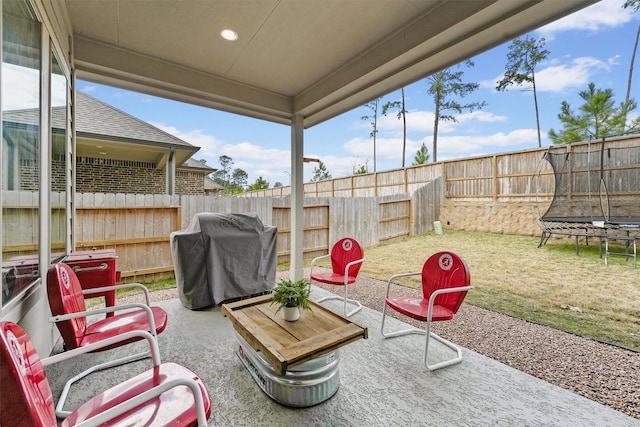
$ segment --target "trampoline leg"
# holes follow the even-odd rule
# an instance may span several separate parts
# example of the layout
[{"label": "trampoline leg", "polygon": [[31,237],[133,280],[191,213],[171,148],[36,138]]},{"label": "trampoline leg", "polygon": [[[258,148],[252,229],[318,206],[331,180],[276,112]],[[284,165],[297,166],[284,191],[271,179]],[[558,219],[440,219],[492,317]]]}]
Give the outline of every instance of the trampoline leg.
[{"label": "trampoline leg", "polygon": [[602,260],[602,242],[603,238],[601,237],[599,237],[599,256]]},{"label": "trampoline leg", "polygon": [[547,242],[551,235],[552,234],[544,231],[542,231],[541,239],[539,244],[538,247],[539,248],[541,247]]}]

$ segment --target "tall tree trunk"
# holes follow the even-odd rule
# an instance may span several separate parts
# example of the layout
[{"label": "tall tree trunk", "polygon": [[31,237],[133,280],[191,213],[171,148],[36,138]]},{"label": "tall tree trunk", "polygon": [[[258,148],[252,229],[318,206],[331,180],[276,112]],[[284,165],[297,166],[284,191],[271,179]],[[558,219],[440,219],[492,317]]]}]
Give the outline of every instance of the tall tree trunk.
[{"label": "tall tree trunk", "polygon": [[374,174],[377,170],[376,165],[376,146],[377,126],[377,107],[376,105],[376,110],[374,122],[374,126],[373,147],[373,169]]},{"label": "tall tree trunk", "polygon": [[402,168],[406,167],[405,166],[406,148],[406,138],[407,130],[406,121],[405,100],[404,89],[403,87],[401,91],[402,97],[402,107],[401,113],[402,111],[403,125],[403,142],[402,163]]},{"label": "tall tree trunk", "polygon": [[537,131],[538,145],[540,149],[541,147],[541,133],[540,129],[539,112],[537,99],[537,95],[535,79],[535,75],[533,69],[532,70],[532,81],[534,100],[535,111],[536,117]]},{"label": "tall tree trunk", "polygon": [[[629,103],[632,80],[633,70],[636,53],[638,44],[640,37],[640,26],[639,24],[637,32],[630,64],[628,82],[626,95],[625,100],[625,105]],[[623,131],[626,126],[626,110],[625,113],[625,121]]]},{"label": "tall tree trunk", "polygon": [[433,148],[432,146],[433,154],[433,162],[437,162],[437,137],[438,133],[439,117],[439,111],[440,107],[439,102],[436,102],[435,105],[434,131],[433,134]]}]

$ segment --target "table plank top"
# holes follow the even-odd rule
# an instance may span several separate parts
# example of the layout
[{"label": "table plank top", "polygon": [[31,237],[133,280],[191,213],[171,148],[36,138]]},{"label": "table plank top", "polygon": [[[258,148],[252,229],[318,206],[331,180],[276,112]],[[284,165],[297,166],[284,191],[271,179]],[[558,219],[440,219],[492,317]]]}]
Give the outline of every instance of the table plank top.
[{"label": "table plank top", "polygon": [[284,375],[287,369],[303,363],[335,350],[340,347],[363,338],[368,338],[368,330],[345,317],[310,300],[311,310],[300,309],[300,318],[293,322],[285,321],[281,312],[276,313],[278,306],[271,303],[271,294],[248,299],[222,305],[222,313],[231,320],[235,329],[252,348],[262,352],[280,375]]}]

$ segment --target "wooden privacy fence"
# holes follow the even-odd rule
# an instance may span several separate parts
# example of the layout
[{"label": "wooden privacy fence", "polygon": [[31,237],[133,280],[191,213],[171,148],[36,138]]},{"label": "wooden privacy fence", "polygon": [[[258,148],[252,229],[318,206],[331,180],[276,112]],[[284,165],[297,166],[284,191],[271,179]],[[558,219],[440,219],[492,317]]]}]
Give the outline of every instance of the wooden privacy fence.
[{"label": "wooden privacy fence", "polygon": [[[316,198],[321,197],[367,197],[384,196],[415,192],[427,183],[441,177],[445,180],[445,192],[443,196],[446,201],[528,201],[532,195],[552,199],[554,185],[553,172],[543,157],[548,148],[537,148],[523,151],[486,155],[460,159],[455,159],[405,168],[307,183],[304,184],[304,196]],[[640,145],[640,134],[606,138],[607,147],[621,148]],[[242,195],[246,197],[285,197],[290,195],[291,190],[289,186],[253,191]],[[569,147],[574,150],[585,150],[588,142],[572,143]],[[537,183],[532,179],[537,176]]]},{"label": "wooden privacy fence", "polygon": [[[173,263],[170,248],[170,233],[186,228],[193,217],[200,212],[235,213],[257,213],[264,224],[276,226],[278,230],[277,262],[287,262],[290,258],[291,234],[289,198],[274,199],[200,196],[135,195],[82,193],[76,195],[76,219],[75,250],[102,249],[115,249],[118,256],[117,267],[124,281],[152,281],[173,276]],[[442,180],[435,180],[412,194],[402,194],[394,196],[349,198],[329,197],[306,199],[303,214],[303,242],[304,258],[308,260],[314,257],[328,253],[331,244],[343,236],[351,236],[357,239],[366,247],[420,233],[429,230],[437,214],[436,203],[437,195],[442,194]],[[425,204],[417,207],[415,200]]]},{"label": "wooden privacy fence", "polygon": [[[402,169],[348,177],[304,184],[305,200],[303,223],[303,246],[305,259],[327,253],[332,243],[345,236],[355,237],[366,247],[430,231],[435,220],[440,220],[441,208],[446,205],[466,208],[475,204],[480,207],[515,202],[537,204],[541,216],[554,194],[554,172],[543,158],[546,148],[452,160]],[[73,239],[76,249],[114,248],[119,256],[117,266],[126,280],[147,281],[174,275],[168,237],[171,232],[185,228],[197,212],[234,213],[256,212],[264,224],[278,227],[278,262],[289,261],[291,239],[289,186],[257,191],[238,197],[103,194],[77,194],[75,201],[75,232]],[[33,253],[37,250],[38,222],[38,193],[24,191],[3,191],[3,259]],[[54,229],[64,220],[61,209],[54,207],[52,236],[55,246],[64,245],[65,237]],[[639,135],[607,139],[607,147],[638,146]],[[580,170],[572,170],[572,180],[581,179]],[[577,143],[567,149],[580,150],[587,143]],[[638,193],[627,195],[636,203]],[[613,186],[608,191],[613,194],[617,189]],[[52,194],[52,206],[58,203]],[[456,222],[465,223],[465,217]]]},{"label": "wooden privacy fence", "polygon": [[105,249],[115,249],[118,259],[116,263],[124,281],[144,280],[149,281],[170,276],[174,273],[169,242],[170,232],[181,229],[182,222],[180,205],[172,203],[172,197],[163,196],[108,194],[93,194],[83,193],[76,196],[76,223],[74,240],[76,250]]}]

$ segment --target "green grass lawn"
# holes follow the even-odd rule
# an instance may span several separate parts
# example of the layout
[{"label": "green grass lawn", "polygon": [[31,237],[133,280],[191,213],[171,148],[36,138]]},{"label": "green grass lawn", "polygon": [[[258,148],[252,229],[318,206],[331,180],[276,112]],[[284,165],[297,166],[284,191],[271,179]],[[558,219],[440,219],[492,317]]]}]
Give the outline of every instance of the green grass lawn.
[{"label": "green grass lawn", "polygon": [[[580,243],[580,254],[576,255],[575,240],[571,238],[553,239],[538,249],[539,238],[498,234],[446,231],[443,235],[427,234],[388,244],[365,249],[367,259],[360,273],[383,279],[395,273],[406,271],[418,271],[429,255],[440,250],[450,250],[462,256],[469,266],[474,288],[465,298],[467,303],[515,317],[640,352],[640,270],[633,269],[632,260],[621,257],[609,258],[608,266],[600,256],[598,241],[591,241],[589,246]],[[416,281],[408,286],[420,286]]]}]

